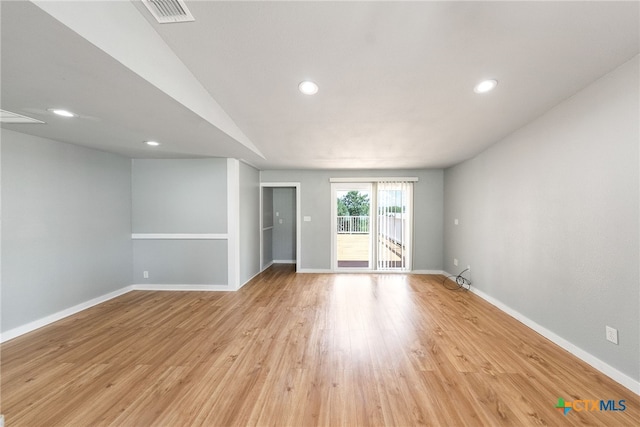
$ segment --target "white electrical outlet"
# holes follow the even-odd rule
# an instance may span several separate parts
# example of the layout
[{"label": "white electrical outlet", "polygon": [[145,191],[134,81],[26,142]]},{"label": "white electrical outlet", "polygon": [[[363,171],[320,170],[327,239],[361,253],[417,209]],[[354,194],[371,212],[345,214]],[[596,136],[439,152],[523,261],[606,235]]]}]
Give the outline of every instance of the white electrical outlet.
[{"label": "white electrical outlet", "polygon": [[143,271],[143,278],[148,279],[149,277],[149,272],[147,271]]},{"label": "white electrical outlet", "polygon": [[459,221],[456,217],[456,219],[454,219],[454,225],[459,225]]},{"label": "white electrical outlet", "polygon": [[454,261],[454,266],[458,266],[458,260],[459,259],[455,258],[454,259],[453,263]]},{"label": "white electrical outlet", "polygon": [[618,343],[618,330],[609,326],[606,326],[606,339],[611,342],[617,345]]}]

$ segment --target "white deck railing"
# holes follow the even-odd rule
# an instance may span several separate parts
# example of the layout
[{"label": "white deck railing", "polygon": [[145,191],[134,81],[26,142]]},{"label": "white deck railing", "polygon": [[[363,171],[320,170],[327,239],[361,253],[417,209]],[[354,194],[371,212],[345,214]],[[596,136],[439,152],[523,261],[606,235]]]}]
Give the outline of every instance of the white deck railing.
[{"label": "white deck railing", "polygon": [[[378,218],[378,232],[381,236],[399,244],[403,244],[404,223],[405,219],[394,215],[380,215]],[[337,216],[337,234],[365,234],[370,232],[370,218],[367,216]]]},{"label": "white deck railing", "polygon": [[337,234],[365,234],[369,232],[369,216],[337,216]]},{"label": "white deck railing", "polygon": [[[381,214],[378,218],[378,233],[383,237],[402,245],[403,243],[403,233],[405,225],[404,223],[405,219],[397,217],[394,215],[385,216]],[[370,232],[370,222],[368,216],[337,216],[337,234],[365,234]]]}]

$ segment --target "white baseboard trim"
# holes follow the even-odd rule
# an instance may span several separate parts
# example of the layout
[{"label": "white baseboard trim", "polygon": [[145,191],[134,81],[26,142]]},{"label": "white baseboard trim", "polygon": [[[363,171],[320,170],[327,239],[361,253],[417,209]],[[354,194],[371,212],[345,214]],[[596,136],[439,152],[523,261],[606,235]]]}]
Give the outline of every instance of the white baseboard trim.
[{"label": "white baseboard trim", "polygon": [[296,264],[296,260],[273,260],[272,264]]},{"label": "white baseboard trim", "polygon": [[107,301],[131,291],[133,286],[128,286],[109,293],[92,299],[74,306],[18,327],[9,330],[0,334],[0,342],[5,342],[40,328],[89,308],[96,305]]},{"label": "white baseboard trim", "polygon": [[131,286],[132,290],[157,291],[233,291],[226,285],[222,285],[210,284],[204,285],[182,284],[135,284]]},{"label": "white baseboard trim", "polygon": [[442,270],[412,270],[412,271],[408,273],[412,274],[429,275],[442,275],[446,273]]},{"label": "white baseboard trim", "polygon": [[261,272],[265,271],[267,269],[275,263],[272,261],[270,262],[266,265],[262,267]]},{"label": "white baseboard trim", "polygon": [[535,322],[517,311],[512,309],[500,301],[476,288],[471,287],[470,291],[494,306],[543,336],[596,369],[640,396],[640,381],[635,380],[570,342],[544,327]]}]

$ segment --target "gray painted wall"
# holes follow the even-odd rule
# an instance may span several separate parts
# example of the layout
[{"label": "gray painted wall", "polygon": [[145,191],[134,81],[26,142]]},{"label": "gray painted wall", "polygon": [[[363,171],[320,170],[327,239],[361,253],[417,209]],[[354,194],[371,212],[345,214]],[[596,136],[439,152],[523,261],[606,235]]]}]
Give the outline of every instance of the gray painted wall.
[{"label": "gray painted wall", "polygon": [[277,261],[296,261],[296,191],[295,187],[292,188],[284,187],[273,188],[273,215],[274,222],[273,235],[273,259]]},{"label": "gray painted wall", "polygon": [[[268,187],[262,189],[263,193],[263,208],[262,217],[263,228],[273,227],[273,188],[266,188]],[[262,270],[273,262],[273,228],[261,231],[263,234],[262,239],[263,253]]]},{"label": "gray painted wall", "polygon": [[240,198],[240,233],[239,237],[240,249],[240,285],[244,284],[255,275],[260,272],[260,216],[260,207],[259,203],[260,193],[260,174],[258,170],[240,161],[239,170]]},{"label": "gray painted wall", "polygon": [[[445,269],[451,273],[457,272],[469,263],[472,267],[471,279],[475,287],[636,380],[640,379],[639,175],[639,129],[638,56],[625,65],[602,78],[475,158],[445,171]],[[605,341],[605,324],[619,329],[619,346]],[[459,267],[453,265],[453,257],[460,259]],[[454,218],[459,218],[459,226],[454,225]]]},{"label": "gray painted wall", "polygon": [[227,233],[227,194],[226,159],[133,159],[132,164],[132,181],[133,203],[132,222],[134,233]]},{"label": "gray painted wall", "polygon": [[416,237],[414,241],[414,270],[441,270],[443,266],[442,258],[443,236],[443,170],[356,170],[351,171],[337,170],[270,170],[261,172],[261,182],[301,182],[301,216],[311,216],[312,222],[302,222],[301,239],[301,269],[312,269],[329,270],[331,266],[331,189],[329,177],[358,177],[373,176],[377,177],[394,176],[416,176],[420,179],[414,186],[414,232]]},{"label": "gray painted wall", "polygon": [[[227,232],[227,159],[184,159],[176,160],[154,159],[134,159],[132,163],[132,216],[133,233],[204,233],[223,234]],[[208,241],[196,240],[136,240],[133,245],[133,284],[195,284],[226,285],[228,281],[227,256],[227,240]],[[149,278],[142,277],[144,270],[149,272]]]},{"label": "gray painted wall", "polygon": [[[183,284],[196,285],[227,285],[228,263],[227,244],[226,240],[133,240],[133,262],[135,269],[134,283],[144,284],[179,285]],[[148,280],[143,277],[142,271],[149,271]]]},{"label": "gray painted wall", "polygon": [[263,194],[263,227],[269,227],[274,225],[273,222],[273,188],[267,187],[262,188]]},{"label": "gray painted wall", "polygon": [[129,159],[116,155],[1,129],[2,191],[2,331],[7,331],[127,286],[131,284],[132,247],[131,242],[131,168]]}]

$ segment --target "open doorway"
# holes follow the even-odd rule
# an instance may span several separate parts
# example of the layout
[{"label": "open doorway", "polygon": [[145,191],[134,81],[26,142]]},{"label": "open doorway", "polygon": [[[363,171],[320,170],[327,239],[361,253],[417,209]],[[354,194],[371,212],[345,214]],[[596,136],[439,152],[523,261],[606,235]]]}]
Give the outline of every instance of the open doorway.
[{"label": "open doorway", "polygon": [[260,257],[261,271],[276,263],[296,264],[296,272],[300,267],[300,183],[262,183],[260,194]]}]

